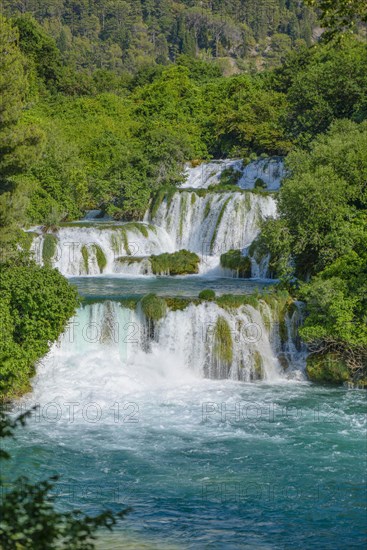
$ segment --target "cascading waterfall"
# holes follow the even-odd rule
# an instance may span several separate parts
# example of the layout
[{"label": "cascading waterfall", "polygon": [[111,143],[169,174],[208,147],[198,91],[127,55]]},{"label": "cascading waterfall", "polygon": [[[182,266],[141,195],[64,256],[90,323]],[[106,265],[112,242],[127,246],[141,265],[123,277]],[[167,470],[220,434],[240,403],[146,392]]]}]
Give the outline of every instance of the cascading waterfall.
[{"label": "cascading waterfall", "polygon": [[[249,246],[259,233],[260,220],[276,216],[276,204],[273,197],[248,192],[244,193],[207,193],[204,197],[194,192],[176,192],[170,200],[163,200],[155,214],[147,211],[144,222],[123,224],[111,223],[96,223],[72,224],[59,228],[56,232],[43,234],[39,229],[31,249],[40,265],[47,261],[66,276],[122,274],[131,276],[148,275],[152,274],[149,256],[186,249],[201,255],[200,274],[224,275],[219,264],[219,256],[230,249],[242,249]],[[51,239],[51,253],[45,254]]]},{"label": "cascading waterfall", "polygon": [[185,172],[185,181],[181,187],[184,188],[207,188],[211,186],[220,184],[224,170],[230,170],[238,174],[238,178],[237,185],[243,189],[254,189],[256,182],[260,178],[268,191],[277,191],[286,175],[286,171],[284,165],[284,161],[282,157],[267,157],[269,158],[259,159],[246,164],[240,159],[231,159],[211,161],[194,167],[187,166]]},{"label": "cascading waterfall", "polygon": [[176,192],[170,201],[164,200],[154,215],[147,213],[145,220],[164,229],[171,237],[177,250],[185,248],[201,254],[212,256],[219,255],[231,249],[242,249],[251,244],[259,232],[259,222],[267,217],[276,217],[276,204],[273,197],[260,195],[252,193],[211,193],[201,196],[194,192]]},{"label": "cascading waterfall", "polygon": [[144,262],[144,258],[153,254],[159,254],[163,251],[172,253],[175,249],[173,243],[168,234],[161,228],[138,223],[124,225],[120,224],[103,226],[103,224],[79,226],[60,227],[55,233],[40,234],[34,238],[31,250],[34,254],[37,262],[42,265],[45,261],[45,241],[52,237],[55,241],[53,253],[50,259],[52,265],[60,271],[64,276],[73,276],[109,274],[120,273],[132,276],[150,273],[150,265]]},{"label": "cascading waterfall", "polygon": [[64,334],[39,366],[34,386],[34,398],[42,403],[43,395],[68,395],[69,402],[84,399],[111,402],[111,396],[123,392],[132,392],[157,386],[184,384],[202,378],[239,380],[247,382],[259,380],[275,382],[288,377],[301,377],[301,369],[295,374],[276,356],[282,354],[300,368],[303,358],[303,350],[298,347],[295,328],[297,307],[286,320],[288,333],[282,335],[280,327],[272,310],[262,300],[257,308],[248,304],[232,310],[227,310],[212,302],[190,305],[183,310],[168,311],[164,317],[155,323],[154,332],[148,329],[150,321],[146,318],[138,304],[135,310],[129,309],[117,301],[102,301],[82,306]]}]

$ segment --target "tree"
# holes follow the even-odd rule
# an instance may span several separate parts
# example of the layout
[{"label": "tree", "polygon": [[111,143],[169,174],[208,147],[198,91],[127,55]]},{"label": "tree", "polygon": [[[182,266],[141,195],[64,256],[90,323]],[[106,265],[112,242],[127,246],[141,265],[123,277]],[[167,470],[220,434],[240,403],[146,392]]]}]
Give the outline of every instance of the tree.
[{"label": "tree", "polygon": [[320,10],[321,14],[321,23],[327,30],[327,37],[329,38],[333,37],[336,33],[343,33],[347,31],[354,31],[360,22],[367,23],[367,3],[363,0],[305,0],[307,4]]},{"label": "tree", "polygon": [[28,89],[28,82],[25,69],[26,61],[19,48],[19,33],[5,18],[0,15],[0,93],[1,97],[0,108],[0,241],[2,257],[11,254],[16,248],[16,230],[17,222],[25,218],[27,187],[23,182],[17,182],[12,178],[26,169],[38,156],[44,136],[36,124],[27,124],[21,121],[22,112],[25,105]]}]

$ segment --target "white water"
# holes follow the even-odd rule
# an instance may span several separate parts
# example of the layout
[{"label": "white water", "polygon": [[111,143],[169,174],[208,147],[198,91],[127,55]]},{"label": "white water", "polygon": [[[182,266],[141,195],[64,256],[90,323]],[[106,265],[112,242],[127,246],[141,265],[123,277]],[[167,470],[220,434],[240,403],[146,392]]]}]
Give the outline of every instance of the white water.
[{"label": "white water", "polygon": [[[175,388],[189,384],[194,385],[202,378],[250,381],[262,379],[273,383],[286,378],[302,377],[302,370],[285,373],[277,357],[281,353],[301,369],[303,357],[293,343],[294,334],[292,319],[289,320],[289,338],[284,345],[280,345],[279,328],[270,309],[263,302],[260,311],[246,305],[230,313],[214,303],[192,304],[183,311],[168,311],[166,316],[152,327],[139,308],[135,311],[125,308],[117,302],[105,301],[81,307],[78,311],[76,317],[71,320],[68,329],[38,366],[32,399],[41,404],[49,401],[51,395],[55,401],[86,402],[110,403],[124,395],[150,391],[156,388]],[[217,352],[215,328],[219,318],[225,319],[230,330],[233,357],[229,365],[219,357]]]},{"label": "white water", "polygon": [[[145,214],[145,222],[139,224],[99,223],[82,225],[78,224],[62,227],[52,234],[57,238],[57,246],[51,264],[66,276],[101,275],[119,274],[129,276],[152,275],[150,263],[147,258],[152,254],[171,253],[178,250],[185,249],[198,253],[201,258],[200,275],[223,276],[224,272],[220,267],[219,256],[231,249],[242,249],[248,247],[258,235],[261,220],[276,216],[276,204],[273,197],[250,193],[209,193],[204,198],[193,192],[176,192],[169,204],[164,200],[153,217],[149,211]],[[32,248],[36,261],[42,265],[45,235],[40,232],[33,242]],[[105,262],[103,268],[98,261],[98,251],[102,251]]]},{"label": "white water", "polygon": [[153,217],[148,212],[145,220],[164,229],[170,236],[177,250],[184,248],[207,256],[219,255],[231,249],[242,249],[250,245],[259,233],[259,225],[261,220],[276,216],[276,201],[270,196],[264,196],[251,193],[209,193],[202,198],[194,192],[183,192],[175,194],[169,204],[164,200]]},{"label": "white water", "polygon": [[243,167],[243,160],[234,159],[230,159],[219,161],[212,161],[207,163],[203,163],[196,167],[186,167],[185,174],[185,182],[180,186],[183,188],[191,188],[195,189],[202,188],[207,188],[212,185],[219,185],[223,171],[227,169],[231,169],[240,173],[240,178],[238,182],[238,186],[243,189],[253,189],[256,181],[259,177],[265,184],[268,191],[277,191],[286,174],[283,159],[279,157],[255,160]]}]

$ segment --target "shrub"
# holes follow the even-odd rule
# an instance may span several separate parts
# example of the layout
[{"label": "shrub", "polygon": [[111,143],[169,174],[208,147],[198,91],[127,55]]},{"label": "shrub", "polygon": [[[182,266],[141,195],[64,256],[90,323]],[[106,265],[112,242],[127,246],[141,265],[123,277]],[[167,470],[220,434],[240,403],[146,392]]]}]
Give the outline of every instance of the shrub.
[{"label": "shrub", "polygon": [[311,381],[316,382],[335,384],[339,385],[350,379],[349,369],[343,360],[335,354],[330,353],[323,356],[312,356],[308,358],[306,372]]},{"label": "shrub", "polygon": [[40,358],[48,352],[51,343],[55,341],[64,330],[68,320],[73,315],[78,304],[77,292],[58,271],[49,267],[40,267],[32,263],[26,266],[19,266],[11,267],[1,266],[0,281],[0,326],[4,329],[0,343],[0,362],[2,369],[0,384],[4,399],[11,399],[29,390],[29,382],[34,373],[34,365]]}]

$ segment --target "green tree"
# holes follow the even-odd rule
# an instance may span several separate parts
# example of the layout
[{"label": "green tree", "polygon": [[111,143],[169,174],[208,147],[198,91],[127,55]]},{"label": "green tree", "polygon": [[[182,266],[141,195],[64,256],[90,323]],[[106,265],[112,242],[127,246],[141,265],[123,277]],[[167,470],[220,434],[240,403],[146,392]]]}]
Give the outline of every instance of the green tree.
[{"label": "green tree", "polygon": [[329,38],[333,36],[337,33],[342,33],[346,31],[354,31],[360,22],[367,22],[367,5],[365,0],[305,0],[307,4],[316,8],[321,11],[321,22],[323,26],[327,28],[327,35]]}]

